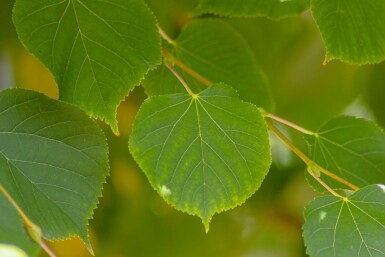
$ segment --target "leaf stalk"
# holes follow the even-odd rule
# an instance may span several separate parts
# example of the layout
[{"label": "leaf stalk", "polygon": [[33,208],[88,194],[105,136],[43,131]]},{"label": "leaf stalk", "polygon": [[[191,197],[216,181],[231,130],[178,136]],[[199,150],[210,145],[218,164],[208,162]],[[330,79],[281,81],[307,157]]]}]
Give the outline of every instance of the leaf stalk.
[{"label": "leaf stalk", "polygon": [[[265,120],[265,122],[269,130],[271,131],[279,138],[309,167],[313,167],[317,169],[322,173],[347,186],[351,188],[352,190],[357,191],[360,189],[356,186],[331,172],[320,166],[312,160],[300,150],[269,121]],[[309,172],[313,177],[317,177],[316,180],[330,192],[331,188],[326,185],[320,178],[313,173],[315,172]],[[335,194],[339,195],[336,192]],[[327,186],[326,188],[325,185]]]},{"label": "leaf stalk", "polygon": [[10,202],[14,207],[19,215],[23,221],[25,227],[28,232],[28,234],[31,238],[35,242],[40,245],[41,248],[51,257],[57,257],[56,255],[48,246],[44,241],[41,236],[41,232],[40,228],[29,219],[20,207],[4,187],[0,183],[0,190]]}]

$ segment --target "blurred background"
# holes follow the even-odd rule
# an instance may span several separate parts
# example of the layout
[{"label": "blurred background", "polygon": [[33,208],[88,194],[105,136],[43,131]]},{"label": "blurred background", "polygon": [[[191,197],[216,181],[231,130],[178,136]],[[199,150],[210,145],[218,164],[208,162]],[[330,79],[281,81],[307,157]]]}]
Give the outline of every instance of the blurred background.
[{"label": "blurred background", "polygon": [[[301,233],[303,207],[316,195],[304,179],[304,165],[273,137],[272,141],[274,157],[272,168],[261,188],[242,206],[214,217],[207,235],[199,219],[179,212],[168,206],[152,188],[129,154],[127,144],[132,124],[139,106],[146,97],[141,87],[137,87],[119,108],[118,113],[120,136],[116,137],[106,125],[101,124],[109,140],[111,173],[104,187],[103,196],[90,224],[91,239],[97,257],[265,257],[297,257],[306,256]],[[225,19],[228,23],[244,35],[254,52],[260,65],[267,75],[276,104],[276,114],[311,130],[315,130],[332,117],[344,113],[373,119],[385,126],[385,64],[358,67],[334,61],[322,67],[325,51],[320,34],[310,13],[306,12],[300,16],[273,22],[265,18],[243,19]],[[37,90],[55,98],[59,95],[50,72],[24,49],[18,40],[11,19],[13,0],[0,0],[0,89],[16,86]],[[163,29],[172,37],[176,37],[181,29],[190,20],[189,13],[197,4],[197,0],[146,0]],[[51,243],[52,247],[59,257],[90,257],[81,241],[75,238],[67,241]],[[287,131],[289,137],[305,150],[306,146],[300,135]]]}]

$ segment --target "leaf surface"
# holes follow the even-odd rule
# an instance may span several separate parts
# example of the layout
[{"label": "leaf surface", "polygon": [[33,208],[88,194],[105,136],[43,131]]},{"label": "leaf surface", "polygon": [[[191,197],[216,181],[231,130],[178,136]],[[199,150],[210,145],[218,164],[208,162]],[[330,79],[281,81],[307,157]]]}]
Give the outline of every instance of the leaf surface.
[{"label": "leaf surface", "polygon": [[116,108],[133,87],[140,83],[146,73],[161,61],[160,42],[154,17],[142,0],[51,0],[41,1],[17,0],[14,9],[13,19],[20,39],[29,51],[33,54],[49,68],[53,74],[59,87],[60,99],[80,106],[94,117],[104,119],[117,133]]},{"label": "leaf surface", "polygon": [[[22,221],[19,215],[15,209],[5,196],[0,192],[0,208],[1,212],[0,219],[0,249],[1,247],[1,245],[9,245],[16,246],[29,256],[31,257],[38,256],[39,251],[40,247],[35,243],[31,239],[27,234]],[[0,256],[2,256],[1,253],[1,249],[0,251]]]},{"label": "leaf surface", "polygon": [[296,15],[301,13],[307,9],[309,5],[309,0],[234,0],[230,1],[216,0],[200,0],[197,8],[195,11],[195,13],[200,15],[209,13],[232,17],[258,17],[262,16],[277,20],[285,17],[292,16]]},{"label": "leaf surface", "polygon": [[43,237],[51,240],[62,239],[77,235],[90,247],[88,240],[87,224],[97,203],[97,199],[101,194],[102,185],[108,172],[108,162],[106,142],[105,136],[96,123],[92,120],[82,111],[74,106],[51,99],[39,93],[20,89],[3,90],[0,95],[0,182],[27,216],[34,223],[42,229]]},{"label": "leaf surface", "polygon": [[340,0],[329,1],[317,0],[311,0],[311,7],[312,13],[320,30],[325,43],[326,51],[325,63],[335,59],[354,64],[365,64],[378,63],[385,60],[385,1],[381,0],[352,0],[348,1]]},{"label": "leaf surface", "polygon": [[185,94],[176,94],[150,97],[142,106],[135,122],[130,140],[130,151],[148,178],[153,187],[162,195],[165,200],[177,209],[200,217],[207,229],[212,216],[217,213],[233,208],[241,204],[258,189],[269,169],[271,161],[269,142],[267,131],[261,114],[254,105],[239,100],[234,90],[224,84],[217,84],[205,90],[195,97]]},{"label": "leaf surface", "polygon": [[[273,103],[265,76],[258,64],[254,55],[244,38],[227,24],[218,20],[205,20],[191,21],[182,31],[176,40],[173,48],[171,51],[175,57],[194,71],[205,78],[215,83],[222,82],[234,88],[243,100],[251,102],[270,111],[273,109]],[[183,88],[175,77],[166,67],[162,66],[150,74],[143,84],[148,95],[154,95],[185,92]],[[208,87],[178,68],[178,71],[188,83],[194,93],[198,93]]]},{"label": "leaf surface", "polygon": [[303,232],[307,253],[312,257],[335,257],[354,256],[365,257],[363,256],[380,257],[385,256],[385,246],[384,242],[385,234],[385,186],[381,185],[370,185],[353,194],[349,198],[343,199],[333,196],[318,197],[304,209],[305,223],[303,227]]},{"label": "leaf surface", "polygon": [[[307,136],[305,137],[309,145],[310,157],[319,165],[359,187],[364,187],[373,184],[385,184],[385,135],[384,131],[372,122],[362,119],[346,116],[334,118],[328,122],[317,132],[317,136]],[[334,189],[348,189],[346,186],[321,173],[321,179]]]}]

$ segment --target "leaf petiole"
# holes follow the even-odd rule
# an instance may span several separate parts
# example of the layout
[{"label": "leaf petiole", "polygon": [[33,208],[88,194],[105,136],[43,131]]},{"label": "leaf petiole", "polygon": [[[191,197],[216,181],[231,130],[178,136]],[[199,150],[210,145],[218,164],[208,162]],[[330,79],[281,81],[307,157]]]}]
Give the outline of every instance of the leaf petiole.
[{"label": "leaf petiole", "polygon": [[164,62],[164,64],[173,74],[180,82],[184,87],[188,93],[189,95],[194,96],[196,95],[191,91],[191,89],[190,88],[184,80],[171,65],[166,62]]},{"label": "leaf petiole", "polygon": [[167,35],[164,31],[159,25],[158,23],[157,26],[160,36],[170,44],[172,45],[176,45],[176,42]]},{"label": "leaf petiole", "polygon": [[318,134],[314,132],[299,126],[298,125],[284,119],[276,116],[272,114],[268,113],[267,112],[264,116],[279,122],[288,126],[302,133],[309,135],[315,135]]},{"label": "leaf petiole", "polygon": [[42,238],[41,231],[40,227],[33,223],[26,215],[12,197],[4,187],[0,184],[0,190],[10,202],[14,207],[20,216],[29,235],[33,241],[40,245],[41,248],[51,257],[57,257],[44,241]]},{"label": "leaf petiole", "polygon": [[214,83],[209,80],[198,73],[189,67],[178,59],[168,51],[166,49],[162,49],[162,54],[167,60],[168,58],[172,59],[175,65],[184,71],[198,81],[204,85],[208,87],[214,84]]},{"label": "leaf petiole", "polygon": [[[322,173],[347,186],[351,188],[353,190],[358,192],[359,188],[351,183],[340,177],[322,167],[317,164],[306,155],[300,150],[289,140],[270,122],[266,120],[265,121],[265,122],[269,130],[271,131],[287,145],[299,158],[301,158],[308,167],[312,167],[316,169]],[[326,187],[325,187],[324,182],[314,173],[316,172],[308,172],[314,177],[318,177],[315,179],[319,182],[322,181],[321,185],[323,185],[329,192],[330,190]]]}]

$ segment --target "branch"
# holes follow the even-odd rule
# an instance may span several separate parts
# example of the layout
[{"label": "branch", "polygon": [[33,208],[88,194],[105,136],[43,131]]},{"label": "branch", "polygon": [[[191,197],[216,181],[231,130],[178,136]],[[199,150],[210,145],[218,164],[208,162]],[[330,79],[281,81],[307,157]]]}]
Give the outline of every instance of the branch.
[{"label": "branch", "polygon": [[[329,171],[322,167],[317,164],[306,155],[300,150],[289,140],[270,122],[265,120],[265,122],[270,131],[271,131],[287,145],[299,158],[301,158],[308,167],[313,167],[317,168],[320,172],[349,187],[353,190],[357,192],[360,188],[342,178]],[[312,172],[308,172],[314,177],[315,173],[314,175]],[[316,179],[319,183],[320,178]],[[330,191],[329,189],[325,187],[328,191]],[[324,186],[322,183],[321,184]]]},{"label": "branch", "polygon": [[167,58],[171,58],[177,67],[178,67],[187,73],[198,81],[204,85],[208,87],[214,84],[214,83],[204,77],[189,67],[178,59],[168,51],[167,50],[163,48],[162,51],[163,56],[167,59]]}]

